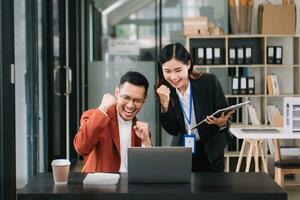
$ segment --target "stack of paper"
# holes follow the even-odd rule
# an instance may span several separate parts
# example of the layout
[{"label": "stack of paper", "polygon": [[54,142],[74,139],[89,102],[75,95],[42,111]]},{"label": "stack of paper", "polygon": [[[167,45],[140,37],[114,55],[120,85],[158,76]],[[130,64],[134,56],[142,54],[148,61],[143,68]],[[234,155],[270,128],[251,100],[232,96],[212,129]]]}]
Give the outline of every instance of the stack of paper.
[{"label": "stack of paper", "polygon": [[278,78],[277,75],[273,74],[271,75],[267,75],[267,90],[269,95],[280,95],[280,91],[278,82]]},{"label": "stack of paper", "polygon": [[278,107],[275,105],[267,105],[267,114],[268,120],[272,126],[274,126],[273,119],[274,121],[274,116],[281,116],[281,114]]},{"label": "stack of paper", "polygon": [[120,175],[119,174],[107,173],[89,173],[85,178],[83,182],[86,185],[113,185],[117,184],[120,177]]},{"label": "stack of paper", "polygon": [[251,123],[253,124],[251,125],[259,125],[261,124],[256,111],[255,107],[252,105],[248,105],[248,111],[250,118],[249,118]]}]

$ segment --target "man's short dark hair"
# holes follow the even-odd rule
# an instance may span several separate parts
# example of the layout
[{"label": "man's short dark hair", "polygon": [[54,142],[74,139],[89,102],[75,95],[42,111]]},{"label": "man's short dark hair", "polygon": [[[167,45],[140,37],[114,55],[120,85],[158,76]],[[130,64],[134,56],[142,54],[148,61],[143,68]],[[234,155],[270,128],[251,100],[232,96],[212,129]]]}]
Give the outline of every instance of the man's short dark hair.
[{"label": "man's short dark hair", "polygon": [[148,90],[149,84],[145,76],[138,72],[134,71],[129,71],[121,77],[119,85],[120,88],[125,82],[138,86],[141,86],[145,88],[145,96],[147,96],[147,92]]}]

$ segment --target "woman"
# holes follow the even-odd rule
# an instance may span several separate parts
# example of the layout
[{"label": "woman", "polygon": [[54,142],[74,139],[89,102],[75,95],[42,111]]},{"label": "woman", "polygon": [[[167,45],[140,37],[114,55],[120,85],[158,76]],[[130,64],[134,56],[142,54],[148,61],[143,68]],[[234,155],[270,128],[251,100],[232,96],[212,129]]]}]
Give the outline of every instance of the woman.
[{"label": "woman", "polygon": [[[165,46],[162,50],[159,56],[159,70],[158,68],[159,81],[156,92],[160,102],[160,118],[162,126],[169,134],[173,135],[172,145],[177,146],[189,146],[193,148],[192,171],[205,171],[224,172],[224,149],[227,144],[227,138],[230,124],[228,119],[234,111],[229,112],[225,115],[224,113],[217,117],[207,117],[217,110],[228,106],[224,93],[220,84],[216,77],[212,74],[193,71],[193,63],[190,55],[183,45],[176,43]],[[192,131],[190,129],[205,118],[205,122]]]}]

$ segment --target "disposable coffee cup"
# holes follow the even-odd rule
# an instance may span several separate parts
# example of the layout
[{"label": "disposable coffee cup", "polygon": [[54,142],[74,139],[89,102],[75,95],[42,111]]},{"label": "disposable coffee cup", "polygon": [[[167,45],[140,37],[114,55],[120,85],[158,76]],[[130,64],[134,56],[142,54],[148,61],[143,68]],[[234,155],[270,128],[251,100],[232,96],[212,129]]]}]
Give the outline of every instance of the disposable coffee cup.
[{"label": "disposable coffee cup", "polygon": [[70,161],[66,159],[54,159],[51,164],[52,166],[53,176],[55,184],[67,184],[68,180],[69,171],[70,165]]}]

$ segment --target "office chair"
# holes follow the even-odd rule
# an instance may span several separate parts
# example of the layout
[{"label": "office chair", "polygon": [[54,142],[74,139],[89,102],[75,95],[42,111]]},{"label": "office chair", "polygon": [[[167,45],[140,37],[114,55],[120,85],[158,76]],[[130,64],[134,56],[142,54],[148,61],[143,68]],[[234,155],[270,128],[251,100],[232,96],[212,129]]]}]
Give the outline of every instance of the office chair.
[{"label": "office chair", "polygon": [[[275,182],[282,187],[284,186],[284,176],[290,174],[296,174],[300,173],[300,158],[286,158],[282,159],[280,151],[280,144],[278,139],[274,140],[273,141],[275,147],[275,151],[277,151],[274,164],[275,168]],[[277,127],[283,127],[283,119],[279,117],[274,116],[272,120],[273,120],[273,124]]]},{"label": "office chair", "polygon": [[[284,176],[290,174],[300,174],[300,158],[288,158],[282,159],[280,153],[277,153],[278,157],[276,158],[275,159],[274,165],[275,167],[275,182],[282,187],[284,186]],[[274,144],[278,146],[277,150],[280,151],[279,141],[275,139]]]}]

